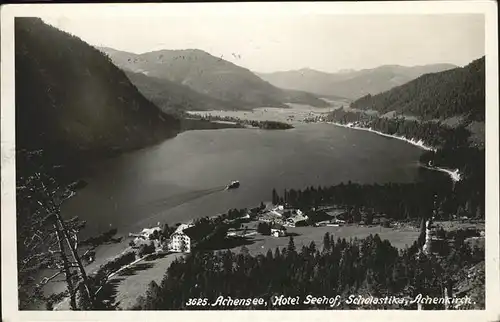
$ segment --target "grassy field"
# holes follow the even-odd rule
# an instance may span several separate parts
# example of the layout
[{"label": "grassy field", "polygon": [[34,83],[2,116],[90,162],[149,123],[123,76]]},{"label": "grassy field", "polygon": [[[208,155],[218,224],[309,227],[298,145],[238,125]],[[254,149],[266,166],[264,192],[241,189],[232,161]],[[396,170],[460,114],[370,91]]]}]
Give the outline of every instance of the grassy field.
[{"label": "grassy field", "polygon": [[447,231],[451,231],[459,229],[466,229],[470,228],[482,230],[484,231],[485,229],[485,224],[484,222],[476,223],[465,222],[455,221],[436,221],[433,223],[437,226],[439,226],[443,227],[443,229]]},{"label": "grassy field", "polygon": [[[166,271],[170,265],[180,254],[170,254],[160,258],[149,260],[144,260],[114,277],[108,283],[109,291],[112,295],[113,302],[120,308],[125,310],[135,303],[138,296],[145,294],[149,283],[153,280],[160,283]],[[328,232],[336,237],[349,239],[354,237],[361,238],[367,237],[371,234],[378,234],[383,239],[388,239],[394,247],[403,248],[407,245],[411,245],[417,238],[419,234],[417,230],[409,228],[400,228],[396,229],[379,227],[366,227],[354,225],[339,227],[304,227],[288,228],[287,232],[293,235],[295,244],[298,249],[314,240],[314,241],[321,250],[324,234]],[[274,237],[257,234],[250,237],[246,246],[252,255],[256,255],[262,253],[266,253],[268,249],[275,250],[276,247],[285,247],[288,245],[289,237]],[[253,222],[245,224],[250,228],[254,228],[258,222]],[[234,251],[239,252],[242,246],[230,248]]]},{"label": "grassy field", "polygon": [[[112,278],[109,282],[114,302],[120,308],[125,310],[135,303],[138,296],[145,294],[149,283],[153,280],[159,284],[169,266],[181,254],[170,254],[163,257],[151,260],[146,260],[141,262]],[[313,240],[321,250],[324,234],[328,232],[336,237],[349,239],[354,237],[361,238],[367,237],[371,234],[378,234],[383,239],[388,239],[394,247],[403,248],[407,245],[411,245],[417,238],[419,233],[417,230],[409,228],[400,228],[396,229],[379,227],[366,227],[354,225],[339,227],[305,227],[287,228],[287,232],[293,235],[295,244],[299,250],[304,245],[308,245]],[[246,246],[252,255],[256,255],[262,253],[266,253],[268,249],[275,250],[276,247],[285,247],[288,245],[289,237],[274,237],[257,234],[250,237]],[[253,222],[245,224],[250,228],[254,228],[258,222]],[[239,252],[242,246],[238,246],[230,249],[234,251]]]},{"label": "grassy field", "polygon": [[[287,234],[292,235],[296,246],[299,251],[303,245],[309,246],[311,240],[315,242],[318,249],[322,250],[324,234],[327,232],[335,238],[343,238],[347,240],[356,238],[361,239],[371,235],[378,234],[382,240],[387,239],[393,246],[401,249],[413,244],[419,235],[419,229],[409,226],[394,228],[386,228],[379,226],[360,226],[355,224],[336,227],[287,227]],[[183,254],[169,254],[162,257],[141,261],[110,279],[108,286],[112,301],[121,309],[127,309],[134,304],[138,296],[145,294],[149,283],[153,280],[160,284],[166,271],[173,261]],[[282,248],[288,245],[289,237],[274,237],[257,234],[248,237],[245,244],[251,255],[265,254],[269,249],[273,251],[278,247]],[[435,223],[447,230],[451,230],[459,228],[476,227],[484,229],[484,224],[474,224],[444,221]],[[251,231],[255,231],[258,221],[253,221],[248,223],[244,223],[241,228],[245,226]],[[230,247],[232,251],[239,252],[244,245]]]},{"label": "grassy field", "polygon": [[121,272],[109,280],[108,284],[109,290],[112,295],[115,304],[119,308],[125,310],[129,309],[136,301],[140,295],[144,295],[150,282],[154,280],[156,283],[160,284],[168,268],[175,259],[183,255],[174,253],[153,259],[146,259]]},{"label": "grassy field", "polygon": [[[407,245],[410,246],[418,237],[419,231],[412,228],[384,228],[380,226],[372,227],[352,225],[337,227],[303,227],[287,228],[287,233],[294,235],[294,242],[298,250],[304,245],[309,245],[311,241],[315,242],[317,247],[321,249],[323,242],[323,238],[326,232],[338,238],[344,238],[347,240],[357,237],[359,239],[364,238],[372,234],[378,234],[382,239],[386,239],[390,241],[392,245],[398,248],[403,248]],[[246,246],[252,255],[262,253],[266,253],[270,248],[273,252],[278,247],[286,247],[289,241],[289,237],[275,237],[258,234],[250,238]],[[239,251],[242,246],[232,248],[232,250]]]}]

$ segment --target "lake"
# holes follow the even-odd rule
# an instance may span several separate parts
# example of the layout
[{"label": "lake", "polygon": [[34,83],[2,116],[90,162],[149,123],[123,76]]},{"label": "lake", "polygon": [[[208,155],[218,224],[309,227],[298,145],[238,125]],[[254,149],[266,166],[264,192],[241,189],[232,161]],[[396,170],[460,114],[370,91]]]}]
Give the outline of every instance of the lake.
[{"label": "lake", "polygon": [[[430,173],[418,166],[418,160],[423,151],[407,143],[366,132],[343,128],[328,124],[312,124],[296,123],[292,130],[231,129],[187,131],[158,145],[129,153],[93,166],[91,176],[85,179],[89,185],[63,204],[62,210],[64,217],[78,216],[87,222],[87,228],[81,233],[83,238],[116,227],[120,234],[127,234],[158,223],[173,224],[224,212],[231,208],[253,207],[271,199],[271,192],[274,187],[280,193],[286,188],[300,189],[309,186],[326,186],[349,181],[362,183],[415,182]],[[239,189],[225,191],[224,186],[232,180],[238,180],[242,183]]]}]

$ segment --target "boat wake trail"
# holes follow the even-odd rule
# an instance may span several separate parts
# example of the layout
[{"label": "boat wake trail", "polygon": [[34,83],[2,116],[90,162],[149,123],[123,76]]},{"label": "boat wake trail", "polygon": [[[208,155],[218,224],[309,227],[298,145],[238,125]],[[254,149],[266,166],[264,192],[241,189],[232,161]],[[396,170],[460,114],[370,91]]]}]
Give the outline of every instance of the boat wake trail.
[{"label": "boat wake trail", "polygon": [[149,204],[148,206],[160,207],[163,209],[169,209],[183,204],[205,196],[219,192],[225,190],[225,186],[219,186],[213,188],[201,190],[192,191],[171,196],[161,199]]},{"label": "boat wake trail", "polygon": [[150,221],[157,217],[160,217],[165,214],[165,211],[187,203],[206,196],[220,192],[225,190],[226,186],[218,186],[212,188],[187,192],[170,196],[153,201],[146,204],[142,205],[138,211],[143,213],[147,216],[142,218],[140,221],[133,224],[135,226],[140,224],[146,221]]}]

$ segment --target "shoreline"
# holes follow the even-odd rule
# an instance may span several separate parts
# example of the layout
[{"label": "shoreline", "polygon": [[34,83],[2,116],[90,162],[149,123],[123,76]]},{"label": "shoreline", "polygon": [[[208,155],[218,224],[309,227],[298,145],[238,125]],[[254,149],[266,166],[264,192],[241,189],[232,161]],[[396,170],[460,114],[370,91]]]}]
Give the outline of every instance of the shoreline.
[{"label": "shoreline", "polygon": [[[433,147],[427,146],[424,144],[423,140],[418,140],[418,141],[404,137],[394,135],[390,135],[379,131],[374,130],[370,128],[365,128],[351,125],[354,123],[343,124],[334,122],[324,122],[330,124],[341,127],[357,130],[371,132],[382,136],[399,140],[406,142],[427,151],[432,151],[436,153],[437,149]],[[423,167],[427,169],[441,172],[445,173],[450,177],[453,182],[458,182],[462,180],[462,175],[459,171],[459,169],[450,169],[438,167],[432,167],[421,165]]]},{"label": "shoreline", "polygon": [[399,140],[403,141],[418,147],[427,151],[431,151],[436,152],[437,150],[436,148],[428,146],[424,144],[423,140],[419,140],[417,141],[413,139],[409,139],[405,137],[387,134],[379,131],[374,130],[370,128],[366,128],[355,126],[352,125],[352,123],[344,124],[333,122],[326,122],[327,124],[331,124],[342,127],[352,129],[363,131],[371,132],[382,136]]},{"label": "shoreline", "polygon": [[420,165],[423,167],[427,169],[436,171],[443,172],[449,175],[451,179],[455,182],[459,182],[462,178],[462,176],[458,169],[452,170],[445,168],[435,167],[431,167],[424,165]]},{"label": "shoreline", "polygon": [[[86,274],[91,274],[98,270],[101,266],[110,261],[117,256],[126,252],[129,248],[127,241],[127,237],[123,234],[123,241],[117,244],[111,246],[102,254],[97,254],[94,263]],[[436,151],[437,149],[432,147],[426,146],[422,140],[416,140],[398,136],[391,135],[368,128],[357,127],[352,125],[352,123],[344,124],[333,122],[323,122],[321,123],[332,124],[341,127],[364,131],[370,132],[393,139],[404,141],[427,151]],[[453,182],[457,182],[461,180],[461,174],[458,169],[450,169],[435,167],[430,167],[426,165],[420,164],[421,167],[428,169],[445,173],[451,178]],[[65,286],[65,281],[53,281],[51,286],[47,286],[49,294],[50,292]],[[110,250],[118,251],[113,255],[109,254]],[[54,308],[61,305],[61,302],[57,303],[54,303]],[[214,122],[228,123],[232,123],[225,121],[216,121]],[[221,214],[217,214],[210,217],[216,217]],[[68,301],[68,298],[64,299]],[[113,276],[116,272],[112,274]]]}]

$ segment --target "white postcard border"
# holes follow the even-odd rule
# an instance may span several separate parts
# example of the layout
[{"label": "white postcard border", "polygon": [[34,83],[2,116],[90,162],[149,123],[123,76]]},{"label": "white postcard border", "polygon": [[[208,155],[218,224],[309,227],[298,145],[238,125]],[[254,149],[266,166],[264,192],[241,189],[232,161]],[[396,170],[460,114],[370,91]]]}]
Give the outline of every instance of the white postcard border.
[{"label": "white postcard border", "polygon": [[[426,319],[441,321],[500,321],[500,283],[499,212],[498,195],[499,191],[498,162],[498,39],[497,3],[493,1],[434,1],[412,2],[327,2],[261,3],[133,4],[25,4],[1,6],[1,94],[1,157],[1,174],[2,278],[2,315],[4,321],[138,321],[182,319],[186,321],[216,321],[227,319],[242,321],[265,320],[352,321],[419,321]],[[96,311],[84,312],[18,311],[17,306],[16,224],[15,219],[14,80],[14,38],[13,17],[18,16],[60,16],[77,14],[81,16],[122,16],[127,17],[160,15],[253,14],[342,14],[370,15],[376,14],[470,14],[475,13],[485,14],[486,92],[486,237],[486,310],[480,311],[314,311],[168,311],[151,312],[125,311],[100,312]]]}]

